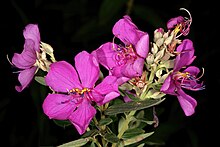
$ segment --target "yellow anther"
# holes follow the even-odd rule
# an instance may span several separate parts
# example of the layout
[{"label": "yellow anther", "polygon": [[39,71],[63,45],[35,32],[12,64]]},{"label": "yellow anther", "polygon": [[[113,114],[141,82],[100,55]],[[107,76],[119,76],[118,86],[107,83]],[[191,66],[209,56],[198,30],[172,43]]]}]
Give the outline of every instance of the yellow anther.
[{"label": "yellow anther", "polygon": [[180,24],[176,26],[174,30],[174,34],[176,35],[182,28],[182,25]]},{"label": "yellow anther", "polygon": [[81,90],[77,88],[74,88],[70,90],[67,92],[71,93],[75,92],[81,95],[85,92],[90,92],[91,90],[87,88],[84,88]]},{"label": "yellow anther", "polygon": [[132,48],[132,47],[131,43],[130,45],[126,46],[126,48]]}]

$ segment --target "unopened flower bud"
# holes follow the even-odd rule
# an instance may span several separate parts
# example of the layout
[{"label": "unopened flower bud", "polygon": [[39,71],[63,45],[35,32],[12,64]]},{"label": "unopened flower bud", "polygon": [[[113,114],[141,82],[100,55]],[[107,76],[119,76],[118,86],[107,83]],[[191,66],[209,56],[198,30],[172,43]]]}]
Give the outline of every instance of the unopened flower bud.
[{"label": "unopened flower bud", "polygon": [[153,42],[153,47],[151,48],[151,52],[155,55],[158,51],[158,46],[154,43]]},{"label": "unopened flower bud", "polygon": [[155,60],[154,58],[154,62],[156,62],[163,57],[165,52],[165,48],[163,48],[163,49],[159,51],[156,55]]},{"label": "unopened flower bud", "polygon": [[155,30],[154,33],[154,41],[159,40],[157,39],[162,38],[164,32],[163,28],[159,28]]},{"label": "unopened flower bud", "polygon": [[50,55],[51,54],[53,54],[53,49],[49,44],[42,42],[41,42],[40,46],[41,44],[41,49],[44,53],[45,52]]},{"label": "unopened flower bud", "polygon": [[159,38],[156,42],[156,44],[158,47],[162,46],[164,42],[164,38]]},{"label": "unopened flower bud", "polygon": [[149,54],[146,59],[146,60],[148,64],[152,64],[154,61],[154,55],[153,54]]}]

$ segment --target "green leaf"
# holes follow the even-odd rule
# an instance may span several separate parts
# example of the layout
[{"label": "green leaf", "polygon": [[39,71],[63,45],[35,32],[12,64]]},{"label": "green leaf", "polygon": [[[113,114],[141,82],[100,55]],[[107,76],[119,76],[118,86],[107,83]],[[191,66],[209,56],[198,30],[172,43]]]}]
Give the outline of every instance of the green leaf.
[{"label": "green leaf", "polygon": [[104,136],[104,138],[108,141],[112,143],[118,143],[120,141],[118,137],[113,133],[106,133]]},{"label": "green leaf", "polygon": [[39,83],[45,86],[47,86],[45,82],[45,78],[40,76],[35,76],[35,78],[34,79]]},{"label": "green leaf", "polygon": [[125,146],[128,145],[136,143],[152,135],[154,132],[152,132],[148,133],[142,134],[130,139],[124,140],[124,144]]},{"label": "green leaf", "polygon": [[99,122],[100,127],[101,126],[106,125],[108,125],[114,121],[110,118],[104,118],[106,119],[101,119]]},{"label": "green leaf", "polygon": [[151,107],[157,105],[166,99],[164,98],[162,99],[148,99],[144,101],[134,101],[121,104],[115,105],[110,106],[105,112],[106,115],[115,115],[121,113],[127,112],[135,110],[139,110]]},{"label": "green leaf", "polygon": [[136,120],[150,125],[151,125],[155,123],[155,121],[151,121],[146,119],[147,118],[141,118],[143,119],[138,119]]},{"label": "green leaf", "polygon": [[87,132],[83,134],[82,138],[85,138],[93,136],[97,134],[98,134],[98,130],[96,129],[92,129],[94,130],[87,131]]},{"label": "green leaf", "polygon": [[82,138],[77,140],[76,140],[63,144],[57,147],[81,147],[86,144],[89,140],[89,138]]},{"label": "green leaf", "polygon": [[135,129],[129,129],[125,131],[122,137],[122,139],[129,139],[135,137],[135,136],[143,134],[145,131],[143,129],[137,128],[133,128]]},{"label": "green leaf", "polygon": [[121,9],[122,11],[122,7],[125,6],[125,5],[127,1],[128,0],[104,0],[101,5],[99,13],[99,16],[100,24],[105,24],[109,22],[110,21],[112,21],[112,18],[115,16],[117,16],[117,14]]},{"label": "green leaf", "polygon": [[55,123],[57,125],[64,128],[71,125],[70,121],[64,120],[53,120]]},{"label": "green leaf", "polygon": [[96,147],[95,142],[92,142],[90,145],[90,147]]}]

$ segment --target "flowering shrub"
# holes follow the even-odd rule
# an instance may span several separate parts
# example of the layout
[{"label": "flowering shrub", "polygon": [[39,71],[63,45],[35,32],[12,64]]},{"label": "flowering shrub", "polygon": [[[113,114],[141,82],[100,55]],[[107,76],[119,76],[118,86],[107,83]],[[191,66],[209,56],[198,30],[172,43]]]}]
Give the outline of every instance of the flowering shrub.
[{"label": "flowering shrub", "polygon": [[[154,131],[146,129],[146,126],[153,125],[154,129],[159,125],[159,119],[156,112],[156,106],[166,100],[168,95],[176,96],[185,116],[190,116],[194,114],[197,104],[197,100],[187,94],[187,90],[196,91],[204,89],[204,83],[199,81],[203,74],[200,69],[192,64],[196,58],[193,43],[190,39],[184,38],[190,31],[190,26],[192,22],[191,14],[186,9],[180,8],[189,13],[189,18],[180,16],[170,19],[167,23],[167,29],[159,28],[155,30],[153,38],[147,33],[141,30],[133,23],[129,15],[126,15],[115,23],[112,30],[114,36],[112,41],[104,43],[90,53],[86,51],[79,52],[74,58],[74,66],[65,61],[57,61],[54,56],[52,47],[48,44],[41,41],[40,33],[37,24],[28,24],[23,31],[24,39],[25,37],[24,49],[21,54],[15,53],[12,59],[11,64],[20,70],[18,77],[21,86],[14,86],[18,92],[21,92],[30,85],[31,81],[34,79],[41,84],[49,88],[50,92],[45,98],[42,104],[43,111],[48,118],[60,122],[65,122],[65,125],[73,125],[82,137],[59,146],[82,146],[86,145],[97,146],[113,146],[111,147],[121,146],[135,145],[143,146],[148,143],[147,138],[154,134]],[[42,77],[37,74],[40,69],[46,74]],[[100,70],[102,65],[108,74],[106,75]],[[146,112],[150,109],[153,111]],[[146,115],[150,116],[151,120]]]}]

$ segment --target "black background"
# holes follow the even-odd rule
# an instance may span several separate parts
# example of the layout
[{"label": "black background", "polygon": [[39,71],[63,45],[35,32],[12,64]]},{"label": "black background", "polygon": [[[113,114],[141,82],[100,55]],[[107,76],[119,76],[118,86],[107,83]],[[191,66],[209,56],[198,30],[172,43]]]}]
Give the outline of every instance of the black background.
[{"label": "black background", "polygon": [[[91,51],[97,48],[105,42],[111,40],[113,36],[111,30],[114,23],[124,15],[127,9],[126,5],[114,12],[117,7],[118,3],[113,6],[112,13],[103,14],[103,8],[107,10],[110,6],[103,6],[103,0],[90,1],[86,0],[79,1],[73,0],[34,0],[6,0],[1,2],[0,7],[1,11],[0,15],[1,19],[0,26],[1,31],[0,50],[1,85],[0,108],[0,126],[1,138],[0,146],[12,147],[19,146],[25,147],[34,146],[56,146],[80,137],[74,128],[64,129],[56,125],[42,114],[41,104],[46,93],[38,83],[33,82],[30,87],[19,93],[13,88],[18,84],[17,75],[13,73],[14,69],[7,60],[6,56],[12,57],[15,52],[20,53],[23,49],[24,40],[23,35],[23,29],[29,23],[38,23],[42,41],[50,44],[54,48],[56,60],[65,60],[73,63],[74,56],[80,51],[84,50]],[[195,92],[191,94],[197,101],[196,113],[192,116],[181,119],[185,123],[184,127],[172,133],[166,138],[167,142],[167,146],[200,147],[211,146],[218,143],[219,116],[218,112],[219,104],[219,90],[220,86],[219,57],[220,53],[219,44],[219,26],[217,21],[219,21],[219,15],[217,15],[217,4],[212,1],[198,2],[190,0],[179,1],[177,0],[166,1],[160,0],[154,1],[134,0],[130,15],[133,21],[140,29],[148,32],[152,36],[155,29],[159,27],[165,27],[167,20],[178,15],[183,14],[187,16],[185,12],[179,11],[180,6],[186,8],[191,12],[193,20],[190,33],[187,37],[194,42],[196,59],[193,64],[206,70],[202,79],[207,88],[203,91]],[[174,120],[183,115],[178,105],[177,111],[172,116]],[[172,110],[168,107],[167,115],[162,116],[161,121],[165,121]],[[171,99],[164,102],[166,106],[170,106],[175,99]],[[143,11],[138,6],[142,6],[147,11]],[[174,126],[179,125],[174,121]],[[108,16],[105,21],[105,15]],[[190,136],[195,139],[190,139]]]}]

